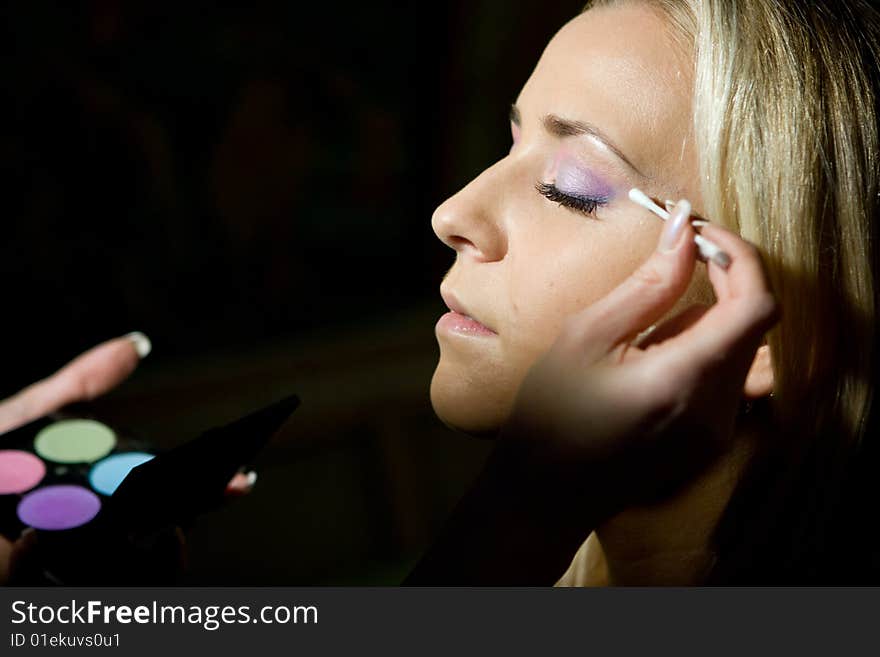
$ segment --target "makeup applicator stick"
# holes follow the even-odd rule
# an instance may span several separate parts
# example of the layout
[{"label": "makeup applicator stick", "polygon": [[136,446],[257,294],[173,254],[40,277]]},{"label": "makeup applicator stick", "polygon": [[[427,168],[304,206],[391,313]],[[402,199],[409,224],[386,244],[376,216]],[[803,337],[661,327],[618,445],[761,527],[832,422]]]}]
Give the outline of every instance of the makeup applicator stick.
[{"label": "makeup applicator stick", "polygon": [[[730,256],[713,242],[696,233],[694,240],[702,256],[708,260],[711,260],[723,269],[727,269],[730,264]],[[629,192],[629,199],[644,208],[652,212],[664,221],[669,219],[669,213],[654,202],[643,192],[637,188],[632,188]]]}]

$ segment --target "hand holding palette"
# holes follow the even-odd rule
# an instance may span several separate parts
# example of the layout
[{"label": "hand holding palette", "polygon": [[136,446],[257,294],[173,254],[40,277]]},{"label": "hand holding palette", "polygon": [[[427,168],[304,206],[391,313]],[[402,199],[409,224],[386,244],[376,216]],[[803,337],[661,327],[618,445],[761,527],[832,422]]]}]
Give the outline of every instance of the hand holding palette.
[{"label": "hand holding palette", "polygon": [[227,481],[249,462],[296,408],[300,400],[293,395],[221,428],[211,429],[194,440],[157,456],[144,444],[119,433],[99,421],[67,411],[43,418],[0,436],[0,533],[15,539],[27,526],[37,531],[36,547],[15,574],[18,583],[113,584],[161,583],[172,581],[180,569],[180,543],[178,525],[190,522],[199,514],[223,502]]}]

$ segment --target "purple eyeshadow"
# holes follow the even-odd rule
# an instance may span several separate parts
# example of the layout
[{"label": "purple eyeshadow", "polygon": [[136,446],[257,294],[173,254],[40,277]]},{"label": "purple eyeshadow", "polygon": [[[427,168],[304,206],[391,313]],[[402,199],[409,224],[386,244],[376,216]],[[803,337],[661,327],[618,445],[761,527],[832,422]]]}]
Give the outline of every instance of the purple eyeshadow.
[{"label": "purple eyeshadow", "polygon": [[17,515],[24,524],[42,530],[66,530],[86,524],[98,514],[101,504],[97,495],[78,485],[54,485],[40,488],[26,495],[18,504]]},{"label": "purple eyeshadow", "polygon": [[579,198],[587,199],[593,199],[601,203],[609,202],[614,194],[612,187],[594,174],[570,161],[565,160],[558,168],[554,184],[559,191],[565,194]]}]

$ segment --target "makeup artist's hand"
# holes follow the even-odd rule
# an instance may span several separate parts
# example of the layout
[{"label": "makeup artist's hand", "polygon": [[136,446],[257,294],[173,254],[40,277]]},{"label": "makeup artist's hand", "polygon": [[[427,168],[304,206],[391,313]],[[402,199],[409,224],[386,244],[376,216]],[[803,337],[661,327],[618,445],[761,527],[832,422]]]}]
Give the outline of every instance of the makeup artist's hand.
[{"label": "makeup artist's hand", "polygon": [[520,389],[511,418],[500,439],[496,459],[509,460],[526,478],[527,494],[542,497],[545,510],[562,513],[569,521],[585,509],[586,497],[594,507],[592,520],[618,512],[633,504],[653,501],[689,482],[731,443],[736,412],[743,394],[745,379],[764,334],[778,321],[779,312],[757,249],[732,232],[708,223],[700,232],[725,250],[732,260],[726,271],[711,261],[707,269],[718,302],[710,306],[693,306],[661,324],[636,345],[635,338],[666,314],[688,287],[695,265],[694,228],[687,219],[691,209],[684,202],[675,208],[684,216],[677,236],[673,234],[675,213],[666,224],[659,247],[637,271],[603,298],[570,319],[549,352],[533,366]]},{"label": "makeup artist's hand", "polygon": [[0,403],[0,434],[44,416],[72,403],[92,400],[108,392],[124,381],[136,368],[140,360],[150,353],[151,343],[144,334],[136,332],[122,337],[109,340],[85,352],[50,376],[25,388],[16,394]]},{"label": "makeup artist's hand", "polygon": [[[133,333],[107,341],[87,351],[47,378],[31,385],[9,398],[0,402],[0,435],[72,403],[91,400],[107,392],[118,385],[133,372],[141,358],[149,354],[151,347],[149,339],[141,333]],[[33,532],[26,532],[14,542],[0,536],[0,585],[7,580],[17,559],[26,553],[33,536]]]},{"label": "makeup artist's hand", "polygon": [[[140,361],[151,352],[151,342],[143,333],[135,332],[122,337],[109,340],[83,353],[49,377],[27,387],[11,397],[0,402],[0,435],[55,411],[69,404],[92,400],[110,391],[124,381],[136,368]],[[26,533],[13,543],[0,535],[0,584],[7,580],[17,556],[26,553],[30,535]],[[254,475],[236,474],[228,484],[227,495],[234,496],[246,494],[254,484]]]},{"label": "makeup artist's hand", "polygon": [[[11,397],[0,402],[0,435],[73,403],[93,400],[115,388],[131,375],[141,360],[149,354],[152,348],[149,338],[141,332],[135,332],[107,341],[83,353],[49,377],[27,387]],[[254,484],[254,474],[236,474],[230,481],[226,492],[233,496],[247,493]]]}]

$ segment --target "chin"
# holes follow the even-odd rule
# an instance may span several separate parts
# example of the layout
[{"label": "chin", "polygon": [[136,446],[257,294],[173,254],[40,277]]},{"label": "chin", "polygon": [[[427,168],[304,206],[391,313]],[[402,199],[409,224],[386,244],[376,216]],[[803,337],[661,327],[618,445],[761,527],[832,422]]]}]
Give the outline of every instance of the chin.
[{"label": "chin", "polygon": [[473,372],[463,372],[456,368],[451,367],[441,358],[435,371],[431,382],[430,393],[431,402],[435,413],[444,424],[454,430],[483,438],[494,438],[509,416],[515,390],[509,390],[512,386],[482,378]]}]

